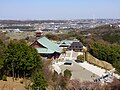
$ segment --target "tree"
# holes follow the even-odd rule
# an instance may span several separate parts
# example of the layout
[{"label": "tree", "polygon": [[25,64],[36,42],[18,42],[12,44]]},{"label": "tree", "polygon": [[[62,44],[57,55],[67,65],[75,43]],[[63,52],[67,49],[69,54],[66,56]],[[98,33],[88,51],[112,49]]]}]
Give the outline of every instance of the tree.
[{"label": "tree", "polygon": [[[44,77],[43,76],[42,72],[43,72],[41,59],[40,56],[34,48],[28,46],[25,41],[20,41],[14,40],[16,41],[11,41],[7,44],[6,49],[4,44],[1,40],[0,43],[0,78],[1,80],[3,75],[3,80],[6,80],[6,75],[11,76],[13,76],[13,80],[14,80],[14,76],[18,76],[17,75],[21,77],[31,77],[32,75],[34,76],[33,80],[33,84],[34,90],[38,90],[39,87],[39,90],[45,90],[47,85],[47,82],[46,82]],[[5,73],[2,72],[5,71]]]},{"label": "tree", "polygon": [[33,90],[46,90],[47,83],[45,79],[44,78],[42,73],[38,72],[39,73],[35,73],[35,75],[33,77]]},{"label": "tree", "polygon": [[0,78],[1,80],[4,73],[3,69],[4,65],[4,53],[5,47],[4,43],[0,40]]},{"label": "tree", "polygon": [[120,60],[115,60],[113,64],[114,68],[115,66],[120,75]]},{"label": "tree", "polygon": [[62,90],[66,90],[67,82],[67,80],[63,77],[61,77],[59,84],[59,85],[61,89]]},{"label": "tree", "polygon": [[90,53],[97,58],[101,60],[108,61],[106,62],[111,63],[120,73],[119,68],[120,70],[120,64],[119,66],[120,60],[120,46],[112,44],[105,43],[101,43],[97,42],[95,43],[93,43],[90,47]]},{"label": "tree", "polygon": [[64,71],[64,76],[66,79],[70,79],[72,75],[71,71],[67,69]]},{"label": "tree", "polygon": [[[20,75],[22,77],[26,77],[24,76],[30,77],[33,71],[39,67],[39,70],[42,66],[41,65],[40,57],[36,50],[34,48],[27,46],[28,45],[24,42],[18,41],[12,41],[7,45],[7,49],[5,51],[5,67],[6,73],[7,71],[9,75],[11,75],[15,76],[13,75],[16,74],[19,76]],[[12,74],[12,73],[14,69],[14,73]]]}]

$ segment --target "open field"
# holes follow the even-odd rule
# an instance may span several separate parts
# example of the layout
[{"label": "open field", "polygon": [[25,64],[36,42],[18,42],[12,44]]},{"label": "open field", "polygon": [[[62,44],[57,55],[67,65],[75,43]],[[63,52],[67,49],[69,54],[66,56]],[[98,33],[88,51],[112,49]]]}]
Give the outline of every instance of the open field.
[{"label": "open field", "polygon": [[22,32],[18,33],[7,33],[6,36],[10,37],[11,40],[15,39],[20,40],[20,39],[24,39],[29,36],[35,36],[35,32]]}]

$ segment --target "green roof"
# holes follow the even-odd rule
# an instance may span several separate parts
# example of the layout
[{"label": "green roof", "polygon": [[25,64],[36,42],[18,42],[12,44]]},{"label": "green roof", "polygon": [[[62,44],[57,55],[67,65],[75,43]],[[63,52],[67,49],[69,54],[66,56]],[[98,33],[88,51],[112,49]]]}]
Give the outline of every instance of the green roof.
[{"label": "green roof", "polygon": [[62,40],[59,44],[59,46],[62,45],[70,46],[73,42],[79,42],[79,40]]},{"label": "green roof", "polygon": [[[45,47],[46,47],[46,49],[50,52],[56,52],[61,53],[62,52],[62,48],[61,48],[56,44],[51,41],[45,37],[41,37],[36,41],[39,43]],[[46,51],[42,49],[41,49],[40,51]]]}]

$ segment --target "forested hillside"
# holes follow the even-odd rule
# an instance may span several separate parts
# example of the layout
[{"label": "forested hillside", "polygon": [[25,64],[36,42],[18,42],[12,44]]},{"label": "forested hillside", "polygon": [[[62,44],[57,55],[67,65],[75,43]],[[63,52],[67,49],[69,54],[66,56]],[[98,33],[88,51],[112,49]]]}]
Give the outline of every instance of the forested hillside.
[{"label": "forested hillside", "polygon": [[[28,77],[33,84],[32,86],[33,90],[36,90],[37,87],[40,87],[41,90],[45,89],[47,85],[47,83],[44,77],[43,72],[42,64],[40,55],[39,55],[35,49],[27,45],[26,41],[22,40],[16,41],[18,40],[14,40],[12,41],[8,40],[4,34],[0,34],[2,36],[4,36],[0,38],[0,80],[2,79],[3,81],[7,81],[7,77],[12,77],[13,79],[13,81],[18,79],[21,78],[28,79]],[[38,79],[40,83],[41,81],[41,84],[38,83]],[[24,81],[20,82],[23,83],[23,82]],[[28,87],[27,85],[26,87]]]},{"label": "forested hillside", "polygon": [[120,28],[109,27],[111,26],[108,25],[104,25],[106,26],[95,27],[97,28],[91,29],[84,31],[84,33],[91,33],[91,35],[86,37],[82,37],[82,39],[81,39],[84,44],[88,47],[90,53],[97,58],[101,60],[107,61],[108,62],[112,64],[116,69],[116,70],[120,72]]}]

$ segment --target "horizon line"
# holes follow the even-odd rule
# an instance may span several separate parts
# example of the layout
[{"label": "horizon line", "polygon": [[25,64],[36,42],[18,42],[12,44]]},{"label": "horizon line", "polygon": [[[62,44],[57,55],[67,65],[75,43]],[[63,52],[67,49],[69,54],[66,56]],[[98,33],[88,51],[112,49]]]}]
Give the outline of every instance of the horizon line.
[{"label": "horizon line", "polygon": [[105,19],[108,20],[106,19],[111,19],[115,20],[116,19],[120,19],[120,18],[93,18],[95,19],[91,18],[79,18],[81,19],[77,18],[79,19],[0,19],[1,20],[10,20],[23,21],[33,21],[42,20],[40,21],[45,20],[88,20],[86,19],[90,20],[94,19],[93,20]]}]

